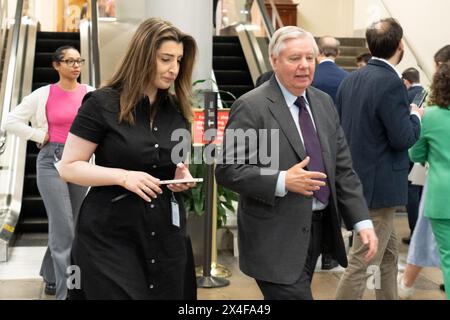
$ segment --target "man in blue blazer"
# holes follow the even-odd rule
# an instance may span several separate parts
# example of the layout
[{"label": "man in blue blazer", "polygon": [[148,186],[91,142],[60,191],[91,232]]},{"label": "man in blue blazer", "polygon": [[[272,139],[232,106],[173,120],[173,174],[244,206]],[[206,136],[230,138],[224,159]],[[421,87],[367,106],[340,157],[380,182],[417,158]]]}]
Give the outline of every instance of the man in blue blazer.
[{"label": "man in blue blazer", "polygon": [[349,265],[339,283],[336,299],[360,299],[365,291],[367,277],[372,276],[370,286],[375,289],[377,299],[398,299],[396,278],[398,271],[398,254],[397,239],[394,228],[394,218],[396,207],[407,204],[407,178],[409,167],[408,149],[416,142],[420,134],[420,121],[423,111],[409,104],[405,87],[395,67],[402,59],[404,50],[402,28],[392,17],[374,23],[366,32],[366,40],[373,57],[366,67],[353,72],[342,82],[337,94],[336,103],[342,126],[350,148],[355,170],[362,182],[364,194],[379,241],[378,253],[370,263],[365,262],[361,254],[366,249],[359,236],[356,238],[349,257]]},{"label": "man in blue blazer", "polygon": [[421,93],[424,89],[422,85],[420,83],[420,75],[418,70],[412,67],[409,68],[403,71],[402,76],[403,82],[407,90],[408,99],[409,103],[412,103],[416,95],[416,94]]},{"label": "man in blue blazer", "polygon": [[[411,182],[408,182],[408,201],[406,206],[409,226],[410,230],[410,236],[402,239],[402,243],[409,244],[415,225],[417,220],[420,200],[422,192],[422,186],[411,184]],[[424,90],[423,86],[420,83],[420,75],[418,70],[412,67],[410,67],[403,71],[402,76],[403,82],[407,90],[408,99],[409,103],[412,103],[416,95],[420,93]],[[414,163],[410,162],[410,172]]]},{"label": "man in blue blazer", "polygon": [[338,88],[343,79],[348,75],[348,72],[336,65],[335,60],[338,56],[340,52],[339,50],[340,42],[333,37],[326,36],[319,39],[318,44],[319,50],[319,54],[317,57],[318,64],[316,68],[312,85],[316,88],[323,91],[331,96],[334,102]]}]

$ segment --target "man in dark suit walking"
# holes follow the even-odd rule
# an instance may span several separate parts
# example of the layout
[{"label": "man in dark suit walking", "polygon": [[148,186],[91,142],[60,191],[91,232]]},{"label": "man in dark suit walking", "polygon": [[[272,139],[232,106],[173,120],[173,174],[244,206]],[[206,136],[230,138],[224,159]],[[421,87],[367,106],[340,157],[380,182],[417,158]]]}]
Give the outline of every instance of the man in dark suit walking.
[{"label": "man in dark suit walking", "polygon": [[259,86],[270,79],[274,73],[273,70],[270,70],[266,72],[261,74],[257,79],[255,85],[255,87],[257,87]]},{"label": "man in dark suit walking", "polygon": [[336,65],[335,60],[340,53],[339,49],[340,43],[335,37],[326,36],[321,38],[320,38],[318,43],[319,53],[317,60],[318,64],[316,68],[313,81],[312,86],[325,92],[331,96],[334,102],[339,85],[348,74],[344,69]]},{"label": "man in dark suit walking", "polygon": [[[266,299],[313,299],[310,286],[317,259],[320,254],[322,241],[328,244],[333,255],[343,267],[348,265],[340,225],[340,214],[348,227],[356,229],[366,245],[365,258],[369,261],[376,253],[377,241],[363,196],[360,182],[352,167],[352,161],[333,101],[328,95],[310,86],[314,74],[317,46],[311,34],[297,27],[289,26],[278,29],[274,34],[269,45],[269,53],[275,74],[265,83],[237,99],[233,105],[224,137],[222,161],[216,167],[217,182],[240,194],[238,210],[238,233],[241,271],[255,279]],[[261,154],[262,150],[268,151],[270,161]]]},{"label": "man in dark suit walking", "polygon": [[412,103],[416,95],[416,94],[421,93],[424,89],[422,85],[420,83],[420,75],[418,70],[412,67],[410,67],[403,71],[402,75],[402,79],[405,86],[407,90],[407,94],[409,103]]},{"label": "man in dark suit walking", "polygon": [[359,69],[365,67],[370,59],[371,59],[372,55],[369,53],[366,52],[359,55],[355,58],[357,67]]},{"label": "man in dark suit walking", "polygon": [[[417,218],[419,214],[419,210],[420,198],[422,195],[422,186],[415,185],[408,181],[408,202],[406,205],[406,211],[408,214],[408,221],[410,233],[409,237],[405,238],[402,238],[402,243],[409,244],[413,232],[416,225]],[[420,76],[419,71],[415,68],[411,67],[402,72],[402,76],[403,82],[407,90],[409,103],[413,102],[414,98],[417,94],[422,92],[424,89],[420,83]],[[411,172],[413,165],[412,161],[409,164],[409,171]]]},{"label": "man in dark suit walking", "polygon": [[423,111],[409,105],[406,90],[399,75],[394,66],[400,62],[403,56],[403,29],[394,19],[388,18],[375,23],[366,30],[366,37],[369,49],[373,56],[366,67],[353,72],[342,82],[337,95],[336,104],[352,155],[355,170],[361,180],[365,196],[379,241],[379,250],[370,265],[362,259],[365,248],[360,237],[356,237],[349,258],[349,265],[340,282],[337,292],[337,299],[360,299],[364,292],[367,277],[372,276],[372,285],[375,290],[377,299],[398,299],[396,278],[398,257],[397,239],[394,228],[394,217],[397,206],[405,205],[407,201],[407,179],[409,164],[407,151],[418,139],[420,132],[420,121]]},{"label": "man in dark suit walking", "polygon": [[[418,217],[419,205],[423,187],[419,185],[415,185],[408,181],[408,199],[406,207],[407,210],[408,222],[410,230],[410,236],[402,239],[402,243],[409,244]],[[402,76],[403,82],[407,90],[408,99],[409,103],[412,103],[416,95],[420,93],[424,90],[423,86],[420,83],[420,75],[418,70],[412,67],[410,67],[403,71]],[[414,164],[410,162],[410,172]]]},{"label": "man in dark suit walking", "polygon": [[[312,86],[330,95],[334,101],[339,86],[342,81],[348,74],[344,69],[336,65],[335,60],[339,55],[340,53],[339,47],[340,43],[336,38],[329,36],[324,36],[319,39],[318,44],[319,53],[317,59],[318,64],[315,70]],[[332,258],[327,247],[324,247],[322,253],[321,266],[323,270],[329,270],[338,266],[338,262]]]}]

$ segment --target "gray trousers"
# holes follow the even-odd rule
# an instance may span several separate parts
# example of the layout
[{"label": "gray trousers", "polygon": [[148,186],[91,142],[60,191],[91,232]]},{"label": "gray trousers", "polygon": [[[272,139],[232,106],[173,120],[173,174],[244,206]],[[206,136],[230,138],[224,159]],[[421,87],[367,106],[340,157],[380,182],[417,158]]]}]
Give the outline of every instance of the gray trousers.
[{"label": "gray trousers", "polygon": [[367,252],[367,245],[364,245],[360,236],[356,236],[350,253],[348,266],[340,280],[336,294],[336,300],[354,300],[361,299],[366,288],[375,290],[376,300],[398,300],[397,284],[398,264],[398,249],[397,238],[394,226],[394,220],[396,208],[386,208],[369,210],[373,223],[375,232],[378,238],[378,250],[373,259],[369,262],[365,261],[364,257]]},{"label": "gray trousers", "polygon": [[73,184],[64,182],[60,177],[55,165],[55,161],[61,159],[64,145],[59,143],[47,143],[40,151],[37,158],[37,185],[45,206],[48,218],[49,226],[49,234],[48,247],[43,260],[40,273],[46,283],[56,283],[56,299],[62,300],[66,299],[67,293],[67,287],[66,282],[67,276],[66,272],[67,268],[70,264],[70,258],[71,248],[74,236],[74,228],[80,207],[87,191],[87,187],[80,186]]}]

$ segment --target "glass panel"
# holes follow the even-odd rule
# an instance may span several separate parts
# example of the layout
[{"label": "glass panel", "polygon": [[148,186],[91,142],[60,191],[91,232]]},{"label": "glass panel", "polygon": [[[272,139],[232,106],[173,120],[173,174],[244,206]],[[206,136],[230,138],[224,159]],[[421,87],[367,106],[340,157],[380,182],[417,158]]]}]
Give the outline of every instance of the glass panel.
[{"label": "glass panel", "polygon": [[[65,0],[62,7],[63,13],[62,19],[63,31],[78,32],[80,28],[80,21],[84,19],[91,20],[91,0]],[[116,4],[115,0],[97,0],[98,14],[98,18],[116,18]]]},{"label": "glass panel", "polygon": [[[268,54],[268,49],[269,37],[259,5],[257,0],[223,0],[219,1],[217,13],[221,16],[215,21],[221,21],[221,25],[217,29],[216,33],[221,34],[233,34],[234,30],[229,30],[234,26],[240,25],[239,29],[244,27],[249,41],[252,45],[252,52],[261,72],[264,72],[271,69]],[[245,52],[246,55],[251,53]]]},{"label": "glass panel", "polygon": [[268,37],[266,29],[264,25],[264,21],[256,0],[223,0],[219,2],[218,7],[215,14],[219,16],[217,20],[221,22],[219,30],[238,23],[246,24],[248,30],[252,30],[255,36],[262,37]]}]

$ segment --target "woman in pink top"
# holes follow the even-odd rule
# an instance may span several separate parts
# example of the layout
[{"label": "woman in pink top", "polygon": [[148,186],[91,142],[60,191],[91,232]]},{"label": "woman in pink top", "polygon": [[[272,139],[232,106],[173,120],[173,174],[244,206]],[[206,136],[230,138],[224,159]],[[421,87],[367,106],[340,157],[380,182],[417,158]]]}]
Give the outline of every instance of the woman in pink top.
[{"label": "woman in pink top", "polygon": [[69,46],[64,46],[57,49],[52,56],[52,65],[59,75],[59,82],[39,88],[26,97],[8,116],[5,126],[6,130],[28,140],[35,141],[40,149],[37,159],[37,185],[44,202],[49,222],[49,238],[47,251],[44,257],[40,273],[46,283],[46,294],[56,294],[56,299],[66,299],[67,291],[66,276],[70,261],[70,255],[74,234],[74,226],[79,209],[88,188],[65,182],[61,179],[57,170],[57,163],[61,158],[64,146],[69,130],[81,104],[83,98],[86,93],[95,89],[86,85],[82,85],[77,82],[84,61],[77,49]]}]

